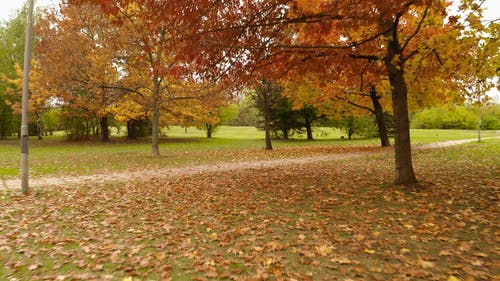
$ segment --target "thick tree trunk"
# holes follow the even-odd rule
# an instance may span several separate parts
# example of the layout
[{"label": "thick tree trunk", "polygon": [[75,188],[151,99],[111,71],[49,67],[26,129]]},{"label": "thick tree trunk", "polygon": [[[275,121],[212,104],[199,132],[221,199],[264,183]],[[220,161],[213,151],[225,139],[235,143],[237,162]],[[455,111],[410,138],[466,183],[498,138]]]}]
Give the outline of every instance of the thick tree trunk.
[{"label": "thick tree trunk", "polygon": [[395,151],[396,173],[396,183],[399,184],[410,185],[416,183],[416,178],[414,174],[412,163],[412,158],[410,140],[409,124],[406,85],[402,75],[396,75],[391,83],[395,89],[392,95],[393,106],[396,130],[395,135]]},{"label": "thick tree trunk", "polygon": [[264,116],[265,122],[264,126],[265,132],[265,145],[266,143],[265,149],[267,150],[271,150],[273,149],[272,145],[270,127],[270,115],[269,92],[268,94],[269,89],[265,89],[267,90],[264,94]]},{"label": "thick tree trunk", "polygon": [[400,184],[408,186],[415,184],[417,181],[413,170],[410,137],[408,109],[407,94],[408,90],[404,76],[404,60],[401,53],[402,52],[397,33],[399,21],[388,23],[388,26],[392,26],[392,29],[386,38],[387,47],[387,52],[384,58],[384,63],[386,67],[391,87],[391,92],[395,124],[396,129],[395,136],[395,164],[396,184]]},{"label": "thick tree trunk", "polygon": [[394,36],[393,39],[388,41],[388,53],[384,61],[388,71],[391,88],[392,99],[396,130],[395,135],[395,163],[396,183],[409,186],[417,182],[414,172],[412,162],[412,157],[410,139],[407,94],[407,86],[404,77],[403,62],[399,61],[395,64],[396,57],[400,52],[400,47]]},{"label": "thick tree trunk", "polygon": [[100,118],[101,135],[101,139],[103,142],[107,142],[110,140],[109,135],[108,117],[106,116],[104,116]]},{"label": "thick tree trunk", "polygon": [[390,146],[387,129],[385,125],[384,119],[384,115],[381,103],[380,102],[380,96],[378,96],[376,90],[375,86],[372,85],[370,91],[370,97],[372,101],[374,109],[373,113],[375,116],[378,131],[381,143],[381,146],[384,147]]},{"label": "thick tree trunk", "polygon": [[152,156],[154,157],[158,157],[160,156],[159,145],[159,122],[160,116],[158,100],[153,103],[152,129]]}]

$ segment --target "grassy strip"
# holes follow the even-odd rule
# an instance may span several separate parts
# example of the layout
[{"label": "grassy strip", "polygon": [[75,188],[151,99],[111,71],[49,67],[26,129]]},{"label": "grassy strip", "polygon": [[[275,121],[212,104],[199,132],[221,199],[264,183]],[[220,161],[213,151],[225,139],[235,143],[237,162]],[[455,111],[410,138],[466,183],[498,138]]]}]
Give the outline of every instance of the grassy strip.
[{"label": "grassy strip", "polygon": [[1,191],[0,208],[4,210],[0,220],[0,263],[5,265],[0,271],[0,279],[16,278],[30,280],[66,278],[73,280],[120,280],[130,276],[138,280],[153,280],[170,277],[174,280],[252,280],[275,279],[320,280],[446,280],[452,276],[460,280],[494,280],[499,274],[495,261],[499,258],[497,250],[498,182],[500,140],[489,140],[479,144],[470,144],[458,147],[415,152],[415,162],[421,183],[415,190],[391,185],[393,166],[391,157],[373,157],[364,161],[347,161],[322,164],[310,164],[294,167],[219,173],[115,185],[86,185],[79,188],[69,187],[56,190],[42,190],[29,196],[22,196],[12,191]]},{"label": "grassy strip", "polygon": [[[213,140],[204,138],[202,131],[190,127],[186,135],[183,128],[173,127],[167,133],[168,137],[162,140],[161,149],[163,157],[159,158],[150,158],[150,146],[148,139],[136,141],[127,141],[122,138],[115,138],[109,143],[101,143],[97,141],[75,142],[64,141],[64,136],[57,136],[49,137],[41,141],[34,140],[30,141],[30,173],[33,178],[49,175],[53,176],[64,175],[84,175],[114,171],[153,169],[160,168],[201,164],[216,162],[241,160],[266,159],[285,156],[298,157],[310,154],[323,149],[332,150],[332,146],[341,147],[339,151],[355,146],[367,146],[378,147],[378,139],[358,139],[350,141],[340,139],[340,131],[327,128],[320,129],[325,135],[319,134],[317,141],[311,142],[300,139],[274,141],[275,151],[271,153],[265,153],[262,149],[263,145],[262,133],[251,127],[221,127]],[[18,140],[0,141],[0,179],[8,179],[18,176],[19,156]],[[416,143],[421,143],[456,139],[473,138],[476,133],[472,131],[420,130],[413,130],[412,134]],[[493,131],[484,136],[494,135]]]}]

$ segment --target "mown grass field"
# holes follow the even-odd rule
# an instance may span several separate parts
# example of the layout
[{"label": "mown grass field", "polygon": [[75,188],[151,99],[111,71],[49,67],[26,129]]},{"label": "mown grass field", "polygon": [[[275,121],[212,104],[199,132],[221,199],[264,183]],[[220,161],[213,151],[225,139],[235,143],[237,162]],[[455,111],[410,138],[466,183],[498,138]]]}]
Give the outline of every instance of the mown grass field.
[{"label": "mown grass field", "polygon": [[[31,138],[30,143],[30,177],[35,178],[47,175],[57,176],[62,175],[83,175],[131,170],[138,170],[219,162],[226,162],[257,159],[265,159],[281,157],[299,157],[304,155],[308,147],[316,147],[319,154],[322,147],[339,147],[339,152],[342,147],[378,146],[378,139],[357,139],[351,140],[341,139],[342,132],[336,129],[322,128],[316,130],[316,141],[308,142],[302,137],[286,140],[278,140],[274,141],[275,152],[264,152],[263,133],[252,127],[231,127],[223,126],[216,131],[214,138],[206,139],[203,131],[190,127],[186,134],[184,129],[179,127],[173,127],[166,131],[166,136],[162,139],[160,147],[162,157],[153,159],[150,155],[151,148],[148,138],[135,141],[128,141],[122,136],[114,136],[110,143],[102,143],[98,141],[84,141],[74,142],[66,141],[62,134],[48,137],[41,141]],[[0,179],[7,179],[15,177],[19,174],[19,144],[16,138],[0,142]],[[448,130],[412,130],[413,143],[418,144],[449,140],[475,138],[476,131]],[[495,131],[483,132],[483,137],[498,136]]]},{"label": "mown grass field", "polygon": [[[0,280],[299,280],[496,280],[500,279],[498,244],[498,232],[500,173],[500,139],[494,139],[455,147],[414,151],[414,161],[420,185],[412,189],[393,185],[393,160],[390,154],[274,168],[219,172],[132,182],[107,184],[90,182],[82,185],[39,189],[27,196],[22,196],[18,190],[0,191],[0,264]],[[300,148],[297,153],[312,154],[319,152],[315,146]],[[238,152],[234,157],[247,157]]]}]

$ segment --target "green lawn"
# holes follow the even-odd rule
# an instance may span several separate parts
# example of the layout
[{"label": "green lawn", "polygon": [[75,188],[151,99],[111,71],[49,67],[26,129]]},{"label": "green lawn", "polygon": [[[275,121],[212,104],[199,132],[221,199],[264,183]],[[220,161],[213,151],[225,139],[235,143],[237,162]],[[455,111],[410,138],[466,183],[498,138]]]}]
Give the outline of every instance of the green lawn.
[{"label": "green lawn", "polygon": [[[498,267],[498,205],[500,138],[448,148],[415,151],[414,158],[417,175],[421,182],[416,189],[392,185],[394,166],[391,155],[325,162],[282,167],[198,174],[190,176],[157,178],[153,180],[111,184],[95,183],[38,190],[25,197],[17,191],[0,191],[0,265],[0,280],[161,280],[165,278],[175,280],[442,280],[497,280],[500,274]],[[244,157],[242,152],[235,157]]]},{"label": "green lawn", "polygon": [[[357,139],[351,140],[341,139],[342,132],[336,129],[326,128],[320,128],[316,130],[316,141],[308,142],[302,137],[289,140],[274,140],[275,152],[264,152],[263,133],[252,127],[231,127],[223,126],[216,131],[214,138],[206,139],[203,132],[194,128],[188,128],[187,133],[181,127],[173,127],[165,131],[166,136],[162,140],[160,146],[162,157],[153,159],[150,155],[151,148],[148,138],[135,141],[128,141],[121,137],[115,136],[110,143],[102,143],[98,141],[91,141],[69,142],[61,135],[51,136],[39,141],[34,138],[30,139],[30,175],[34,178],[44,175],[79,175],[117,171],[146,169],[230,161],[265,159],[280,157],[298,157],[312,153],[322,153],[323,148],[342,151],[343,149],[368,146],[377,147],[379,143],[378,139]],[[19,145],[16,139],[0,141],[0,179],[12,178],[18,175],[19,159]],[[476,131],[448,130],[412,130],[413,143],[424,143],[456,139],[475,138]],[[483,136],[495,136],[495,132],[483,132]]]},{"label": "green lawn", "polygon": [[[478,138],[477,137],[477,130],[450,130],[428,129],[412,129],[411,131],[412,143],[417,144],[436,142],[447,140],[474,139]],[[496,137],[500,137],[500,134],[493,130],[487,131],[481,131],[481,138]]]}]

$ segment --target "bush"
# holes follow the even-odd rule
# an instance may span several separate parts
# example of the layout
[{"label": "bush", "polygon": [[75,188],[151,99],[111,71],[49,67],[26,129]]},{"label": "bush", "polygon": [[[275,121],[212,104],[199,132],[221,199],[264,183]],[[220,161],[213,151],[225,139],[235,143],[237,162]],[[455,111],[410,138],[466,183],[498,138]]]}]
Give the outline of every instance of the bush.
[{"label": "bush", "polygon": [[496,104],[488,107],[484,110],[482,118],[481,127],[482,129],[489,130],[500,130],[500,104]]},{"label": "bush", "polygon": [[477,117],[475,113],[469,110],[464,107],[456,107],[451,109],[435,108],[425,109],[419,112],[414,115],[411,121],[411,127],[417,129],[475,129],[477,126]]},{"label": "bush", "polygon": [[354,136],[363,137],[374,137],[378,136],[378,131],[373,117],[368,115],[356,116],[351,115],[347,115],[339,119],[331,121],[332,126],[340,129],[344,130],[347,135],[347,138],[350,139]]}]

